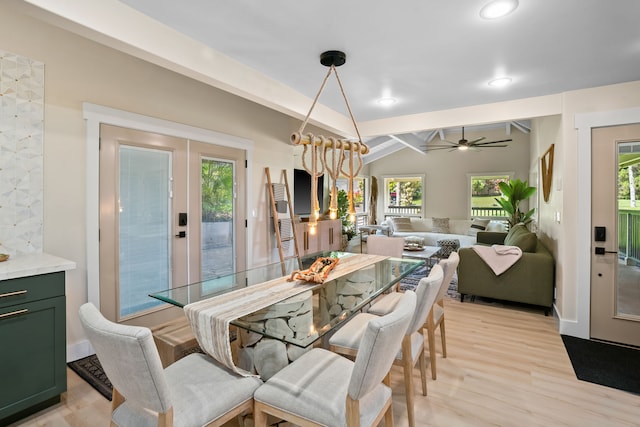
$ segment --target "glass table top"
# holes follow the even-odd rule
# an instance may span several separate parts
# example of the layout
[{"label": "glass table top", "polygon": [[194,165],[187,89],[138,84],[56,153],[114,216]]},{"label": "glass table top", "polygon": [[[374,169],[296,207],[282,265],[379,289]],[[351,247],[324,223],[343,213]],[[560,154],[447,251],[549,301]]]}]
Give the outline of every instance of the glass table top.
[{"label": "glass table top", "polygon": [[[307,347],[344,321],[420,266],[424,261],[407,259],[387,258],[341,277],[315,286],[310,289],[235,320],[230,323],[240,328],[239,334],[254,333],[301,347]],[[150,296],[180,307],[199,301],[282,277],[291,273],[299,268],[297,260],[293,258],[285,261],[285,275],[280,262],[254,268],[233,274],[151,294]],[[306,269],[320,256],[325,257],[329,256],[341,258],[358,255],[344,252],[321,252],[301,258],[302,268]]]}]

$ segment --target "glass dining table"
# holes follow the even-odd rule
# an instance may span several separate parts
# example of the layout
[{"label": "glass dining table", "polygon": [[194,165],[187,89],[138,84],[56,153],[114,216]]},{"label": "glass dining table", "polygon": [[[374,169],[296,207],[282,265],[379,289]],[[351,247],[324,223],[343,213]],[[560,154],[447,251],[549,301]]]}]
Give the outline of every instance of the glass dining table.
[{"label": "glass dining table", "polygon": [[[342,324],[353,314],[360,311],[380,295],[391,288],[403,278],[423,264],[420,260],[392,258],[383,258],[363,268],[345,274],[334,280],[330,280],[307,289],[299,294],[289,297],[229,322],[254,340],[266,337],[301,348],[306,348],[312,345],[319,339]],[[283,264],[279,262],[208,280],[150,294],[150,296],[179,307],[264,283],[268,281],[283,277]],[[284,270],[288,275],[299,268],[306,269],[319,257],[336,257],[346,264],[347,258],[364,255],[345,252],[323,252],[301,257],[301,265],[295,257],[284,261]]]}]

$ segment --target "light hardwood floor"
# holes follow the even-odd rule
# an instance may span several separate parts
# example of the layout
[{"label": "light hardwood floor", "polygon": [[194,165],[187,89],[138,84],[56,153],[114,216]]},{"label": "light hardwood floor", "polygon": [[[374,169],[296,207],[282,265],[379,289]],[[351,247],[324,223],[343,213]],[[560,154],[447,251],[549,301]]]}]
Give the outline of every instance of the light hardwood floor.
[{"label": "light hardwood floor", "polygon": [[[416,418],[418,426],[599,426],[640,426],[640,396],[577,380],[552,317],[545,317],[540,310],[507,307],[496,304],[470,303],[447,299],[446,303],[447,359],[438,357],[438,380],[428,382],[428,397],[416,391]],[[79,378],[72,371],[68,371],[68,391],[63,396],[63,402],[15,425],[34,426],[108,426],[110,403]],[[393,406],[395,426],[407,426],[406,410],[401,367],[392,367]],[[415,384],[419,384],[419,370],[415,369]]]}]

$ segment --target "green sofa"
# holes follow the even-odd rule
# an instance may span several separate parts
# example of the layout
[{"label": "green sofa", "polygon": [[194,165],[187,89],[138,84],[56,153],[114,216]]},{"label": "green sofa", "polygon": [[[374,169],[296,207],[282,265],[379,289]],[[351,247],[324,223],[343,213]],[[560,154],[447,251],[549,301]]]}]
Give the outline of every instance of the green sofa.
[{"label": "green sofa", "polygon": [[523,252],[522,257],[506,271],[498,276],[490,268],[471,247],[459,249],[460,260],[458,270],[458,291],[461,295],[461,302],[466,295],[479,296],[540,306],[544,307],[546,316],[552,308],[554,293],[554,260],[552,255],[537,238],[536,234],[529,232],[524,225],[516,225],[508,233],[494,232],[478,232],[477,237],[478,244],[490,245],[499,244],[519,246]]}]

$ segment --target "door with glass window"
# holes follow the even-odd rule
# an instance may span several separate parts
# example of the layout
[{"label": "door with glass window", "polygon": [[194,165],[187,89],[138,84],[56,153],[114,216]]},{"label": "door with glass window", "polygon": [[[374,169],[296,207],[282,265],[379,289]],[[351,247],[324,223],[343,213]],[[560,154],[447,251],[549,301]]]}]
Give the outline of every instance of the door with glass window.
[{"label": "door with glass window", "polygon": [[594,129],[592,135],[592,215],[591,280],[591,338],[640,346],[640,198],[640,125],[629,125]]},{"label": "door with glass window", "polygon": [[151,293],[180,286],[243,269],[245,252],[244,201],[238,202],[238,190],[244,188],[244,173],[238,173],[237,164],[244,166],[244,152],[240,150],[102,124],[100,159],[100,307],[104,315],[113,321],[150,326],[175,317],[182,313],[148,296]]}]

